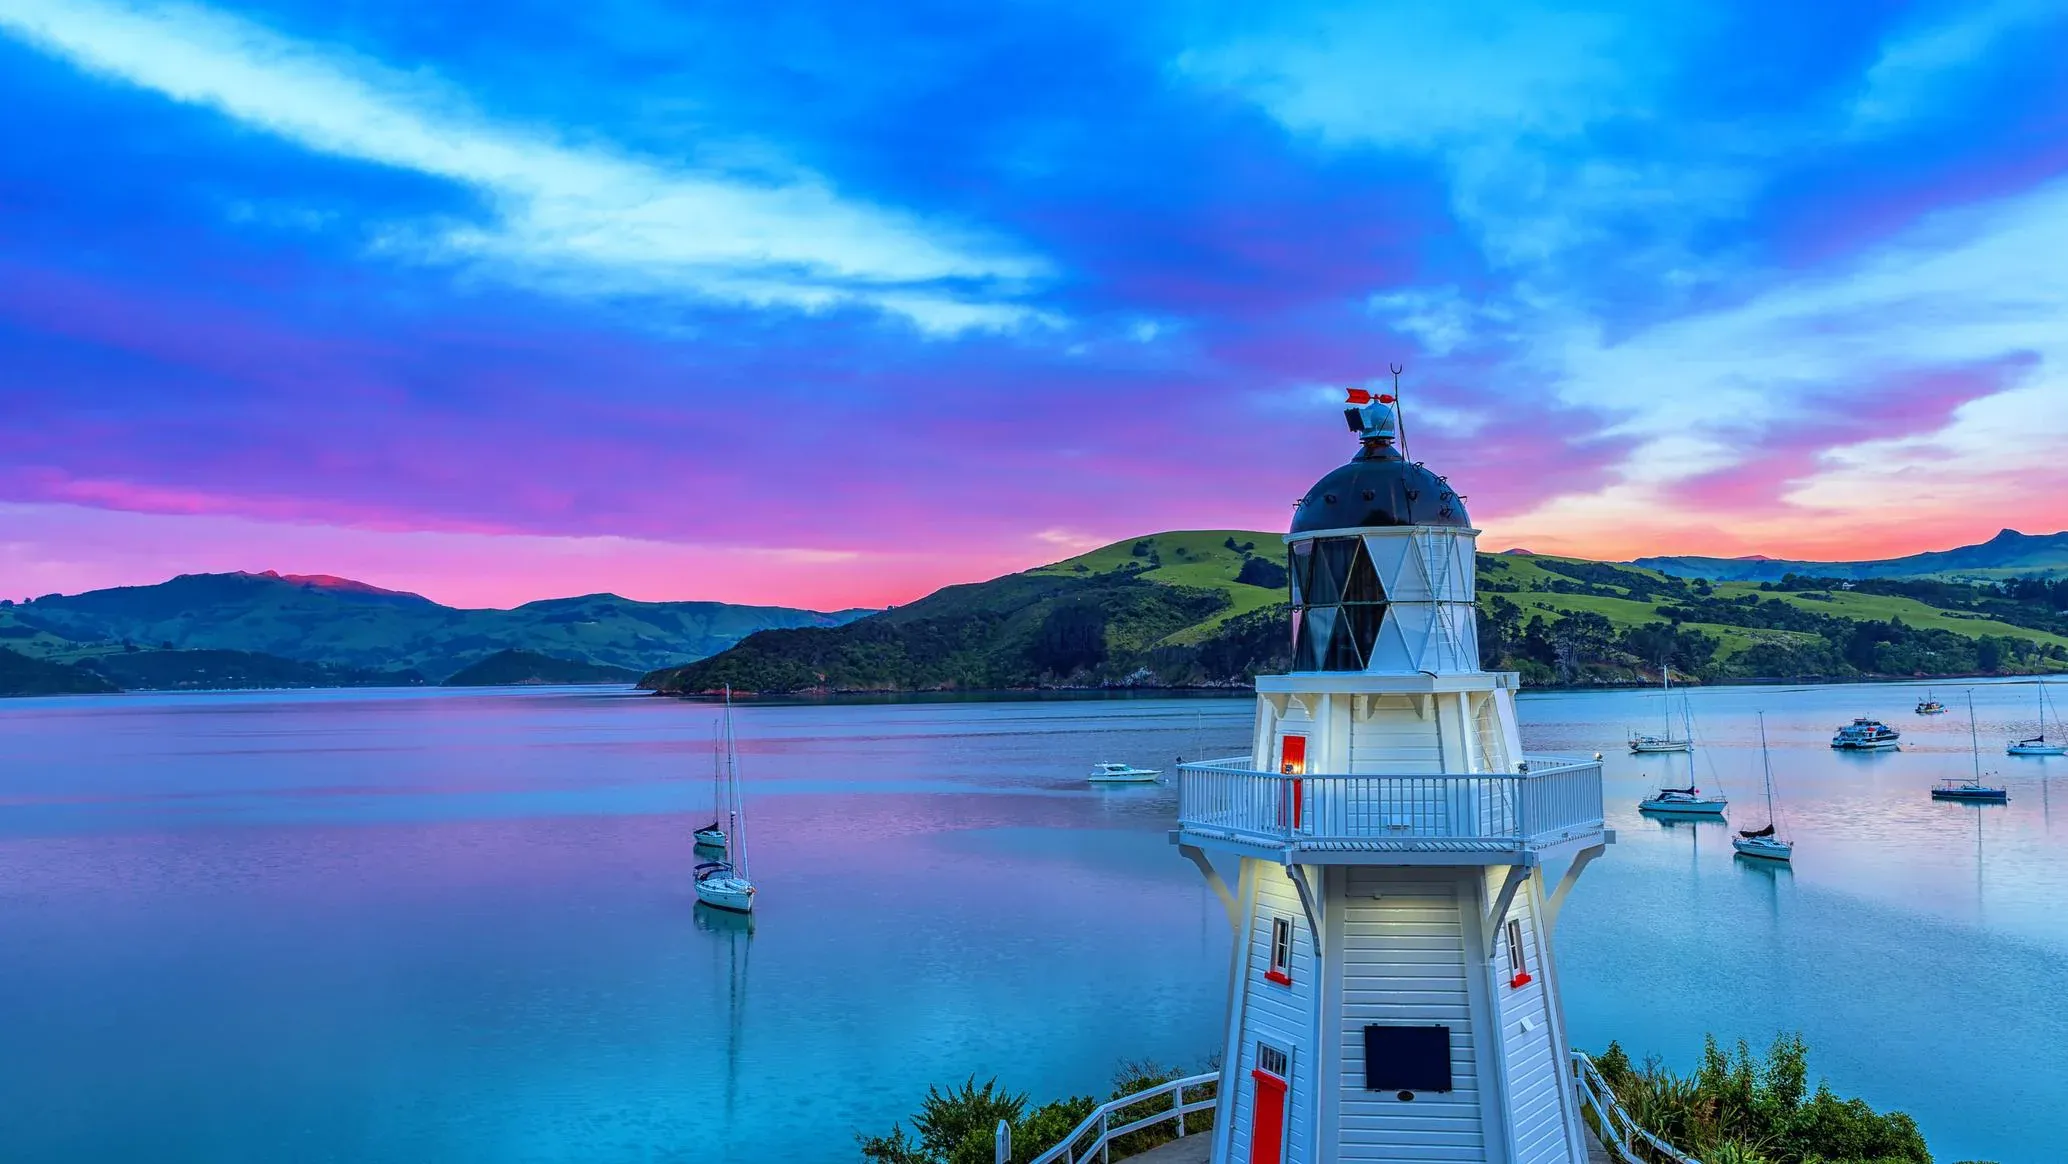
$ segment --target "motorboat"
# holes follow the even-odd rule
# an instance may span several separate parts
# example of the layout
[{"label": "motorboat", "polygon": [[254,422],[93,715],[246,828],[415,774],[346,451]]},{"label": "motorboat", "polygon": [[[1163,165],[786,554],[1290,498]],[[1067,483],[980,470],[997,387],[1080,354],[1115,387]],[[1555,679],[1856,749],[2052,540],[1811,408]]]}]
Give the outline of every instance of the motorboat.
[{"label": "motorboat", "polygon": [[1831,742],[1832,748],[1843,750],[1884,750],[1898,748],[1899,732],[1880,721],[1865,717],[1860,717],[1838,729]]},{"label": "motorboat", "polygon": [[1148,783],[1157,782],[1161,770],[1137,768],[1124,763],[1103,762],[1094,765],[1088,778],[1091,783]]},{"label": "motorboat", "polygon": [[1792,861],[1792,842],[1779,836],[1773,798],[1773,777],[1762,712],[1758,715],[1768,815],[1768,823],[1759,830],[1740,830],[1732,842],[1734,851],[1744,857],[1783,862]]},{"label": "motorboat", "polygon": [[2012,742],[2007,747],[2007,754],[2017,756],[2055,756],[2068,755],[2068,742],[2058,738],[2049,741],[2047,734],[2047,714],[2049,702],[2045,683],[2037,684],[2040,694],[2040,734]]},{"label": "motorboat", "polygon": [[714,908],[740,913],[751,913],[757,892],[748,871],[745,821],[729,686],[726,690],[722,723],[723,759],[722,825],[716,821],[711,827],[722,835],[723,859],[701,862],[694,867],[694,886],[699,901]]},{"label": "motorboat", "polygon": [[1972,776],[1968,778],[1950,778],[1943,780],[1930,791],[1932,800],[1974,803],[2008,803],[2007,788],[1984,783],[1980,764],[1980,751],[1972,691],[1968,692],[1968,701],[1970,716],[1971,749],[1974,767]]},{"label": "motorboat", "polygon": [[1926,697],[1917,703],[1915,709],[1915,714],[1922,715],[1931,715],[1944,714],[1947,710],[1944,704],[1933,697],[1932,693],[1928,690]]},{"label": "motorboat", "polygon": [[1683,788],[1662,788],[1638,804],[1641,812],[1666,816],[1722,817],[1727,807],[1728,800],[1721,794],[1704,794],[1694,786]]},{"label": "motorboat", "polygon": [[1678,738],[1673,735],[1670,711],[1670,667],[1662,664],[1662,701],[1664,705],[1665,733],[1658,735],[1633,733],[1629,738],[1628,747],[1633,754],[1679,753],[1691,751],[1691,734],[1685,733]]}]

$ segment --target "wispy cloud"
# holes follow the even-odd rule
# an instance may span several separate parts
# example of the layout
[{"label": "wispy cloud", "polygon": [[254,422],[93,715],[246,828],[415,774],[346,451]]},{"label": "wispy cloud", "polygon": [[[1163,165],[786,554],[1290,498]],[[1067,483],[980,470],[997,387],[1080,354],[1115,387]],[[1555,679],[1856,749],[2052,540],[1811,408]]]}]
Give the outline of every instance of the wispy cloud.
[{"label": "wispy cloud", "polygon": [[480,222],[393,224],[378,235],[384,248],[425,260],[473,264],[556,290],[690,295],[758,307],[779,306],[810,311],[858,303],[902,316],[929,332],[1008,327],[1042,316],[1016,302],[1016,295],[1048,273],[1046,263],[974,233],[844,196],[822,177],[798,169],[763,166],[751,171],[705,168],[567,141],[551,129],[499,122],[435,77],[395,69],[346,51],[296,41],[236,17],[200,8],[63,0],[0,0],[0,30],[105,77],[208,109],[311,150],[448,179],[477,191],[487,206]]},{"label": "wispy cloud", "polygon": [[[1174,62],[1179,76],[1252,99],[1286,127],[1332,148],[1377,148],[1433,158],[1447,175],[1454,214],[1475,233],[1488,257],[1504,267],[1537,265],[1613,236],[1626,214],[1692,224],[1737,208],[1750,190],[1730,155],[1741,143],[1712,140],[1697,158],[1618,156],[1593,138],[1608,127],[1658,143],[1659,95],[1676,55],[1669,49],[1696,29],[1694,16],[1660,6],[1626,9],[1474,1],[1451,4],[1365,3],[1270,9],[1253,23],[1205,39]],[[1699,129],[1682,123],[1678,134],[1700,136]]]},{"label": "wispy cloud", "polygon": [[2045,0],[1996,0],[1992,3],[1961,7],[1949,19],[1917,23],[1886,40],[1874,64],[1866,72],[1848,109],[1854,132],[1876,133],[1917,118],[1943,114],[1951,93],[1951,85],[1969,70],[1980,67],[2005,38],[2035,25],[2068,19],[2059,5]]},{"label": "wispy cloud", "polygon": [[[1958,483],[2004,520],[2028,507],[2054,504],[2048,492],[2025,489],[2029,474],[2056,464],[2068,430],[2068,273],[2057,257],[2068,252],[2068,180],[1999,202],[1942,214],[1863,256],[1750,296],[1733,306],[1686,317],[1614,340],[1589,327],[1535,336],[1539,368],[1567,404],[1597,407],[1615,418],[1608,431],[1638,441],[1613,485],[1596,493],[1555,499],[1509,523],[1516,528],[1561,529],[1574,536],[1685,520],[1685,502],[1663,503],[1668,487],[1758,457],[1763,442],[1808,423],[1823,425],[1820,455],[1805,474],[1772,483],[1771,497],[1792,507],[1796,519],[1822,515],[1862,533],[1867,526],[1907,523],[1920,511],[1963,510],[1953,491]],[[1944,426],[1913,433],[1886,399],[1893,385],[1922,375],[1949,374],[1986,366],[2003,369],[2004,382],[1961,404]],[[1912,505],[1886,508],[1891,488],[1913,490]],[[1757,517],[1739,514],[1740,533],[1761,531]]]}]

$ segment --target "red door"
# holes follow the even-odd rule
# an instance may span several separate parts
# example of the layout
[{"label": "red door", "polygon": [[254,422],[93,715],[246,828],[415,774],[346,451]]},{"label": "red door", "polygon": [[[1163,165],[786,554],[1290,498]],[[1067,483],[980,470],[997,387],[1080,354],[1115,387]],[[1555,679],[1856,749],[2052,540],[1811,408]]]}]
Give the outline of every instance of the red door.
[{"label": "red door", "polygon": [[1263,1070],[1253,1070],[1252,1075],[1255,1085],[1255,1095],[1249,1158],[1249,1164],[1281,1164],[1287,1086],[1285,1080]]},{"label": "red door", "polygon": [[[1282,781],[1284,792],[1279,808],[1280,826],[1288,825],[1296,831],[1301,827],[1303,812],[1303,780]],[[1289,734],[1281,737],[1280,773],[1284,775],[1299,776],[1304,774],[1307,737]]]}]

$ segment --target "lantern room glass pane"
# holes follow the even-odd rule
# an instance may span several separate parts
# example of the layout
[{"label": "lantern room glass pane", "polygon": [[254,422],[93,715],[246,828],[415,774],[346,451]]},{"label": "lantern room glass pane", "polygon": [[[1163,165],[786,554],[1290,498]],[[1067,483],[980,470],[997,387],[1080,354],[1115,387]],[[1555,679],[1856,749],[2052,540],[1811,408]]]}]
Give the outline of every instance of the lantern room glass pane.
[{"label": "lantern room glass pane", "polygon": [[1301,671],[1316,671],[1323,670],[1338,618],[1337,609],[1330,608],[1311,608],[1306,611],[1300,630],[1300,640],[1296,646],[1294,669]]},{"label": "lantern room glass pane", "polygon": [[1384,619],[1386,605],[1382,603],[1350,604],[1342,607],[1343,619],[1350,629],[1350,634],[1362,659],[1369,666]]},{"label": "lantern room glass pane", "polygon": [[1309,579],[1311,574],[1313,559],[1312,542],[1299,542],[1288,547],[1288,573],[1290,581],[1290,601],[1296,608],[1304,603],[1304,595],[1310,591]]},{"label": "lantern room glass pane", "polygon": [[1321,669],[1327,671],[1363,671],[1364,661],[1354,641],[1351,618],[1343,617],[1339,609],[1338,617],[1333,620],[1333,628]]},{"label": "lantern room glass pane", "polygon": [[1355,540],[1355,554],[1347,572],[1341,600],[1346,603],[1373,603],[1385,601],[1385,594],[1362,538]]},{"label": "lantern room glass pane", "polygon": [[1334,605],[1342,601],[1343,587],[1356,554],[1361,548],[1361,538],[1330,538],[1314,540],[1314,563],[1305,599],[1308,605]]}]

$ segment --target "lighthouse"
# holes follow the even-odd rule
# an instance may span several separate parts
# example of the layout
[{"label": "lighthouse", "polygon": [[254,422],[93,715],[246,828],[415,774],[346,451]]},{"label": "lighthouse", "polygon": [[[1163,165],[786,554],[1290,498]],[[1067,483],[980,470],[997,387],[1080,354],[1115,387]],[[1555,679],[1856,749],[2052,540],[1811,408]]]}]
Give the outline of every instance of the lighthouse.
[{"label": "lighthouse", "polygon": [[1212,1157],[1215,1164],[1347,1164],[1352,1161],[1582,1164],[1587,1154],[1550,938],[1560,909],[1584,867],[1615,838],[1603,825],[1600,765],[1592,759],[1525,755],[1517,729],[1514,674],[1480,669],[1474,588],[1476,531],[1448,480],[1401,453],[1393,398],[1352,390],[1345,416],[1359,444],[1353,459],[1322,477],[1299,502],[1287,537],[1292,671],[1260,678],[1250,754],[1180,766],[1178,847],[1215,889],[1235,932]]}]

